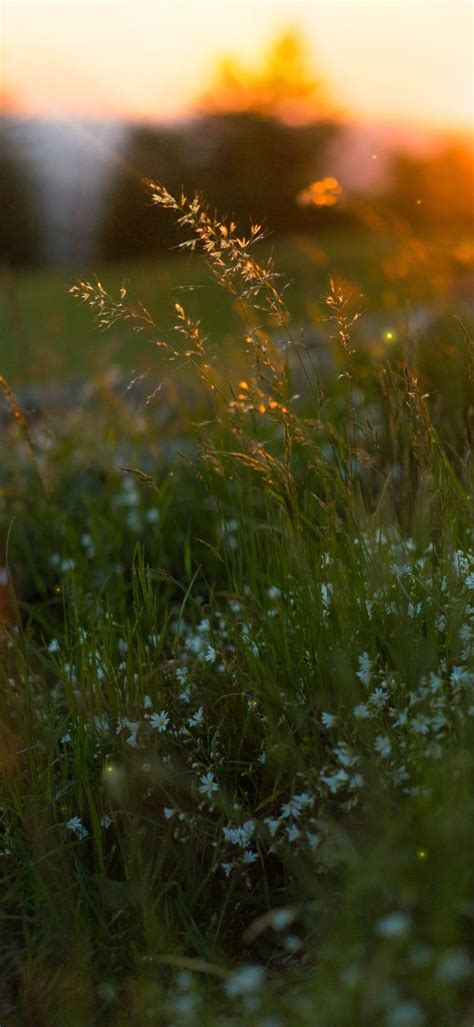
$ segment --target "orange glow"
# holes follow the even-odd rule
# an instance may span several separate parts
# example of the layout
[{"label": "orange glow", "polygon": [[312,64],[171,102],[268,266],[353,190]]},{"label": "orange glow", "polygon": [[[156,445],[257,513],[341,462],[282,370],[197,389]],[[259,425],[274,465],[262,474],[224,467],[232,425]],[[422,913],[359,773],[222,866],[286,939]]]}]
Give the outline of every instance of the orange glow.
[{"label": "orange glow", "polygon": [[330,206],[334,206],[337,202],[342,192],[342,188],[336,178],[332,176],[328,176],[323,179],[312,183],[298,194],[295,201],[301,206],[315,206],[319,207]]},{"label": "orange glow", "polygon": [[297,32],[289,30],[274,40],[253,67],[240,63],[237,59],[228,57],[220,61],[197,105],[199,110],[212,113],[229,111],[252,112],[267,116],[276,116],[287,123],[300,124],[330,114],[331,109],[323,84],[314,74],[309,66],[308,57],[302,37]]},{"label": "orange glow", "polygon": [[[324,83],[335,103],[360,119],[423,124],[466,131],[473,123],[472,74],[472,6],[464,0],[326,0],[265,2],[261,0],[198,2],[187,0],[55,0],[2,0],[2,89],[12,107],[30,114],[46,116],[83,115],[150,120],[169,119],[190,113],[221,56],[230,54],[230,68],[253,68],[257,81],[260,57],[289,24],[308,44],[310,77],[317,83]],[[281,113],[289,120],[299,116],[310,96],[290,90],[287,107],[281,102]],[[285,80],[285,66],[276,56],[273,67],[274,83]],[[275,99],[260,94],[260,109]]]}]

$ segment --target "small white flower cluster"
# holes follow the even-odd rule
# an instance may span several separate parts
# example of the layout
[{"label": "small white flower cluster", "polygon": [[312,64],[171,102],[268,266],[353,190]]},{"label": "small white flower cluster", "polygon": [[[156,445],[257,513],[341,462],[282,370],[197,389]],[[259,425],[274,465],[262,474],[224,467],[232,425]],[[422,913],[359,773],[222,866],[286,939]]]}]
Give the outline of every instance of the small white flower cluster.
[{"label": "small white flower cluster", "polygon": [[280,806],[279,815],[265,818],[263,823],[271,840],[270,852],[283,845],[288,844],[314,852],[320,844],[322,839],[321,831],[324,827],[323,822],[312,815],[312,811],[316,801],[316,796],[307,791],[294,795]]},{"label": "small white flower cluster", "polygon": [[224,862],[220,864],[226,876],[230,876],[232,871],[243,867],[248,867],[257,862],[258,858],[258,852],[254,849],[250,848],[250,844],[255,834],[256,824],[256,820],[250,820],[237,827],[229,826],[222,828],[223,835],[226,842],[243,850],[243,852],[233,858],[231,862]]},{"label": "small white flower cluster", "polygon": [[[448,614],[457,626],[451,633],[450,659],[441,651],[439,666],[422,676],[417,685],[411,688],[405,684],[399,671],[388,670],[379,654],[371,655],[365,650],[359,655],[355,675],[366,694],[352,706],[351,716],[342,704],[337,715],[325,710],[320,716],[322,726],[329,735],[350,738],[350,743],[340,742],[331,749],[333,764],[323,767],[318,779],[321,787],[347,809],[359,801],[357,797],[364,784],[364,778],[356,764],[373,754],[380,763],[380,770],[386,782],[410,794],[417,794],[426,787],[421,782],[425,761],[438,760],[455,739],[457,727],[468,717],[474,717],[474,668],[473,663],[474,607],[459,593],[457,611],[450,610],[443,614],[442,630],[445,631]],[[397,577],[411,578],[415,568],[417,576],[429,570],[430,547],[423,556],[416,558],[416,546],[409,540],[403,550],[404,562],[396,562]],[[455,573],[464,590],[467,586],[472,565],[472,552],[457,551],[454,558]],[[372,601],[374,606],[379,597],[374,596]]]},{"label": "small white flower cluster", "polygon": [[323,797],[328,795],[332,796],[342,791],[356,792],[362,788],[365,782],[361,772],[356,769],[360,761],[360,757],[344,742],[340,742],[330,750],[336,764],[332,768],[324,767],[319,774],[319,793]]},{"label": "small white flower cluster", "polygon": [[197,830],[199,826],[198,818],[194,815],[174,807],[163,807],[163,815],[166,821],[172,824],[172,831],[174,840],[178,841],[182,844],[188,843],[191,837],[195,836]]},{"label": "small white flower cluster", "polygon": [[171,626],[175,629],[181,650],[180,654],[183,665],[183,673],[191,665],[197,665],[202,664],[212,666],[213,670],[220,674],[224,672],[224,665],[219,656],[219,651],[216,647],[215,640],[219,638],[220,648],[234,651],[234,647],[228,636],[228,625],[224,616],[218,614],[212,626],[208,616],[202,617],[196,628],[184,621],[177,621]]},{"label": "small white flower cluster", "polygon": [[169,713],[164,709],[159,712],[151,712],[153,705],[152,699],[149,695],[145,695],[143,699],[143,718],[136,721],[132,721],[126,717],[119,718],[117,722],[116,733],[119,734],[125,729],[129,730],[129,735],[127,739],[127,744],[131,747],[136,749],[139,745],[139,732],[142,734],[144,743],[149,744],[150,736],[143,734],[143,729],[149,728],[153,733],[160,734],[166,734],[171,724],[171,719]]},{"label": "small white flower cluster", "polygon": [[[186,617],[173,621],[177,658],[166,667],[166,688],[160,697],[146,694],[137,708],[142,668],[136,664],[132,636],[118,637],[116,648],[123,660],[123,675],[134,698],[119,720],[98,719],[92,724],[102,748],[119,734],[124,745],[141,752],[148,775],[149,795],[156,786],[151,770],[158,749],[160,761],[171,760],[176,743],[189,774],[193,807],[187,812],[170,804],[163,808],[163,820],[183,843],[195,829],[212,842],[215,869],[251,880],[268,851],[313,854],[318,865],[330,858],[326,822],[327,813],[348,810],[365,800],[368,761],[384,784],[409,794],[425,794],[427,761],[437,760],[456,740],[456,728],[474,714],[474,677],[472,663],[474,621],[470,577],[474,570],[471,551],[457,551],[437,581],[433,571],[433,555],[428,547],[420,555],[414,543],[379,538],[376,543],[383,568],[390,567],[389,586],[381,585],[377,570],[361,582],[353,649],[346,657],[349,685],[334,694],[316,720],[320,747],[317,761],[277,799],[260,814],[257,805],[245,804],[238,786],[232,795],[232,767],[227,730],[221,730],[223,704],[226,692],[218,675],[225,673],[252,724],[257,732],[247,771],[258,784],[271,776],[274,743],[258,684],[244,687],[234,664],[248,661],[247,669],[255,669],[255,660],[264,663],[276,626],[265,620],[268,605],[290,619],[303,640],[293,687],[279,693],[281,723],[293,713],[292,702],[305,702],[314,685],[321,654],[311,643],[295,595],[270,584],[264,589],[258,626],[254,628],[245,603],[233,598],[222,611],[206,612],[200,602]],[[430,619],[427,630],[438,633],[439,661],[416,678],[410,666],[401,671],[384,649],[377,650],[372,622],[379,618],[387,633],[400,631],[398,620],[402,617],[403,631],[420,632],[410,613]],[[326,581],[314,583],[314,596],[320,610],[321,599],[327,616],[319,617],[317,629],[322,651],[326,633],[331,631],[342,586],[337,562],[327,553],[322,561]],[[53,638],[48,649],[73,681],[80,680],[85,665],[94,681],[101,683],[108,674],[105,648],[93,645],[73,667],[61,662],[64,644]],[[146,681],[155,680],[150,672],[161,657],[161,635],[150,626],[144,640]],[[71,818],[69,829],[80,840],[89,833],[79,818]],[[62,744],[73,747],[76,731],[69,717]],[[378,936],[389,938],[391,920],[379,927]],[[234,811],[223,823],[222,810],[234,802]],[[227,659],[228,653],[237,653],[239,659]]]}]

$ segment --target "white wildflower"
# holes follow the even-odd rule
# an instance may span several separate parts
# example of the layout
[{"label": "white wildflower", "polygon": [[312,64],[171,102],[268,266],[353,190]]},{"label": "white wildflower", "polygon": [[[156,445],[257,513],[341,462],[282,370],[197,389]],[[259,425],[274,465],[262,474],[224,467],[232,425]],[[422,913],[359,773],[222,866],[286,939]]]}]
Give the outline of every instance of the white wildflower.
[{"label": "white wildflower", "polygon": [[280,908],[272,911],[271,916],[271,925],[274,930],[278,932],[284,930],[295,918],[295,914],[290,908]]},{"label": "white wildflower", "polygon": [[356,765],[359,761],[359,757],[352,752],[347,744],[343,742],[336,746],[332,750],[338,761],[343,767],[348,768]]},{"label": "white wildflower", "polygon": [[406,710],[401,710],[397,718],[394,723],[394,727],[403,727],[407,725],[409,721],[410,713]]},{"label": "white wildflower", "polygon": [[470,571],[472,559],[470,553],[466,553],[461,550],[457,550],[454,555],[454,568],[459,577],[463,577],[468,575]]},{"label": "white wildflower", "polygon": [[301,812],[301,807],[299,803],[295,798],[291,798],[288,803],[281,804],[280,812],[280,816],[283,818],[293,817],[298,818]]},{"label": "white wildflower", "polygon": [[243,849],[247,847],[255,831],[255,821],[249,820],[242,825],[237,827],[224,827],[223,832],[225,839],[232,844],[240,845]]},{"label": "white wildflower", "polygon": [[324,727],[328,729],[334,726],[336,722],[336,717],[332,714],[328,712],[323,712],[321,715],[321,721]]},{"label": "white wildflower", "polygon": [[432,728],[436,731],[440,731],[448,725],[448,720],[440,708],[431,718],[431,724]]},{"label": "white wildflower", "polygon": [[200,725],[203,723],[204,715],[204,711],[202,706],[188,719],[187,723],[188,727],[192,728]]},{"label": "white wildflower", "polygon": [[198,788],[199,792],[207,798],[210,799],[213,797],[214,793],[218,791],[219,786],[215,781],[214,774],[211,772],[208,773],[200,777],[200,784]]},{"label": "white wildflower", "polygon": [[429,719],[423,714],[419,714],[415,717],[411,719],[409,726],[409,730],[414,734],[425,735],[429,732],[430,723]]},{"label": "white wildflower", "polygon": [[126,718],[120,718],[117,722],[117,734],[125,728],[126,728],[131,732],[127,740],[127,744],[134,748],[137,747],[137,733],[140,726],[140,722],[133,722]]},{"label": "white wildflower", "polygon": [[409,779],[409,775],[406,769],[405,765],[402,764],[401,766],[393,768],[391,775],[393,781],[396,786],[401,784]]},{"label": "white wildflower", "polygon": [[439,962],[436,973],[436,978],[443,983],[452,983],[456,981],[471,977],[474,967],[473,962],[466,948],[459,946],[446,950]]},{"label": "white wildflower", "polygon": [[326,583],[322,583],[320,587],[321,597],[325,613],[329,610],[331,599],[331,594],[332,588],[331,584]]},{"label": "white wildflower", "polygon": [[286,827],[286,832],[288,839],[290,843],[297,840],[301,837],[301,833],[299,829],[295,824],[291,824]]},{"label": "white wildflower", "polygon": [[421,1027],[426,1022],[424,1013],[418,1003],[410,1000],[406,1000],[398,1003],[390,1009],[386,1023],[388,1027]]},{"label": "white wildflower", "polygon": [[270,834],[272,838],[274,837],[279,828],[281,823],[280,819],[266,818],[264,821],[264,823],[268,829]]},{"label": "white wildflower", "polygon": [[362,788],[365,783],[364,777],[361,773],[357,772],[352,777],[349,784],[349,788],[353,791]]},{"label": "white wildflower", "polygon": [[377,708],[381,708],[385,704],[388,699],[387,693],[382,687],[378,687],[371,693],[369,701]]},{"label": "white wildflower", "polygon": [[433,672],[431,672],[430,677],[430,689],[432,694],[436,694],[441,688],[443,683],[441,678]]},{"label": "white wildflower", "polygon": [[304,792],[293,796],[293,800],[297,803],[300,809],[308,808],[313,805],[313,797],[308,793]]},{"label": "white wildflower", "polygon": [[377,735],[375,741],[375,748],[378,753],[384,758],[388,758],[391,752],[391,742],[387,736]]},{"label": "white wildflower", "polygon": [[230,974],[225,983],[225,989],[226,993],[229,998],[236,998],[257,992],[263,987],[265,978],[263,967],[256,965],[244,965],[239,968]]},{"label": "white wildflower", "polygon": [[349,777],[348,773],[342,768],[335,773],[327,775],[321,774],[320,779],[329,789],[334,794],[348,781]]},{"label": "white wildflower", "polygon": [[369,687],[371,681],[373,664],[366,650],[359,658],[359,669],[356,673],[358,678],[365,687]]},{"label": "white wildflower", "polygon": [[87,829],[83,824],[81,818],[75,816],[70,818],[66,825],[68,829],[76,835],[80,839],[84,839],[90,835]]},{"label": "white wildflower", "polygon": [[158,731],[159,733],[163,733],[167,730],[170,720],[169,714],[163,709],[159,714],[155,713],[151,715],[149,721],[150,725],[153,729]]},{"label": "white wildflower", "polygon": [[470,673],[460,666],[453,666],[449,679],[451,684],[456,685],[464,683],[469,683],[470,679]]},{"label": "white wildflower", "polygon": [[354,716],[358,719],[366,719],[371,718],[372,714],[368,707],[365,703],[360,703],[353,708],[353,712]]},{"label": "white wildflower", "polygon": [[411,919],[409,915],[402,911],[395,911],[386,915],[377,922],[375,930],[378,936],[389,939],[402,937],[406,935],[410,929],[411,925]]},{"label": "white wildflower", "polygon": [[242,857],[242,863],[245,865],[250,865],[258,860],[258,853],[251,850],[246,850]]}]

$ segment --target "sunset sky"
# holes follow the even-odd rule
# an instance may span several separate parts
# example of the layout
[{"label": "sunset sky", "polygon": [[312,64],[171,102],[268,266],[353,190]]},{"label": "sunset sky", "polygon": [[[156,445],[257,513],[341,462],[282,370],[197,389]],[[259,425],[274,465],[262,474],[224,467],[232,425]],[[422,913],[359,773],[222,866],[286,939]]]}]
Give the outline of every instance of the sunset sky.
[{"label": "sunset sky", "polygon": [[43,115],[84,115],[160,119],[186,114],[220,56],[227,52],[254,66],[266,46],[284,27],[293,26],[305,36],[315,72],[321,72],[338,107],[363,119],[467,130],[473,123],[473,6],[469,0],[314,0],[310,2],[262,0],[221,0],[217,3],[165,0],[2,0],[2,92],[12,109]]}]

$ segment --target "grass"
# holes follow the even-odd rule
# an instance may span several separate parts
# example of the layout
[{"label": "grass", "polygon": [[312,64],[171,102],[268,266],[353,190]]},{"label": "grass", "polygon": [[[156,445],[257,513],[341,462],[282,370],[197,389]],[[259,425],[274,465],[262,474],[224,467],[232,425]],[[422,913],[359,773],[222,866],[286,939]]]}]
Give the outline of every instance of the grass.
[{"label": "grass", "polygon": [[[314,239],[298,238],[263,242],[260,247],[265,259],[273,249],[277,266],[284,269],[291,286],[286,298],[294,323],[308,327],[318,323],[322,312],[320,300],[326,288],[329,272],[354,285],[363,295],[363,308],[369,312],[386,312],[389,324],[392,313],[416,302],[433,302],[433,277],[436,285],[436,300],[442,300],[451,313],[454,280],[465,275],[472,255],[472,243],[454,236],[415,243],[410,235],[401,235],[382,225],[374,231],[332,232],[323,229]],[[70,302],[69,288],[77,272],[66,268],[4,273],[0,293],[0,356],[2,372],[14,387],[76,378],[92,377],[105,371],[114,362],[128,375],[150,366],[150,340],[131,335],[120,323],[104,336],[91,333],[87,312]],[[107,282],[110,293],[117,295],[124,281],[156,316],[164,330],[168,327],[172,300],[184,299],[191,312],[201,318],[208,334],[223,339],[229,349],[242,321],[232,299],[211,280],[204,266],[172,252],[167,260],[151,260],[96,269],[98,278]]]},{"label": "grass", "polygon": [[[182,282],[214,283],[215,288],[175,294],[175,273],[143,269],[132,286],[146,310],[118,291],[122,268],[104,286],[82,278],[74,290],[123,345],[121,360],[135,345],[165,376],[178,366],[187,385],[170,418],[160,418],[159,404],[132,405],[105,388],[100,399],[66,411],[53,432],[25,419],[4,385],[13,414],[2,471],[1,521],[4,539],[0,804],[2,888],[0,1002],[2,1024],[247,1024],[259,1027],[457,1027],[472,1020],[473,921],[472,866],[474,546],[472,536],[472,352],[466,328],[441,321],[416,346],[403,336],[382,353],[358,342],[360,285],[370,311],[395,288],[411,300],[428,294],[440,249],[427,250],[421,267],[383,285],[379,255],[355,290],[359,266],[352,254],[328,283],[324,265],[304,271],[309,255],[290,247],[299,282],[293,318],[256,230],[244,241],[228,222],[211,219],[202,201],[177,201],[152,184],[153,201],[173,207],[204,266],[199,274],[184,265]],[[92,375],[113,356],[109,350],[90,356],[109,336],[86,331],[85,311],[69,297],[72,347],[60,359],[72,374]],[[30,337],[35,338],[40,301],[47,316],[52,292],[25,278],[17,293]],[[326,339],[327,360],[300,342],[297,316],[310,310]],[[224,344],[215,296],[227,296],[232,360]],[[454,280],[456,256],[450,253],[443,282]],[[161,332],[164,305],[175,329]]]}]

